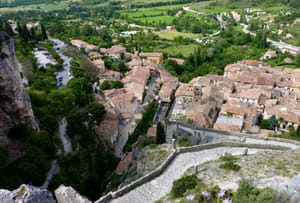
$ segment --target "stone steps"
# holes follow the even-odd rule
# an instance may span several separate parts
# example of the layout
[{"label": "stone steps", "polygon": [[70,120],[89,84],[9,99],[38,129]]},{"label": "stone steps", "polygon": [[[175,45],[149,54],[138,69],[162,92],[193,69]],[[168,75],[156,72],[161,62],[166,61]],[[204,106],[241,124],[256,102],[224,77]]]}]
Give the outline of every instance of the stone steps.
[{"label": "stone steps", "polygon": [[[196,152],[192,152],[181,154],[179,154],[161,175],[146,183],[140,186],[126,194],[116,199],[111,200],[112,203],[151,203],[161,198],[170,192],[172,185],[173,181],[181,177],[186,170],[192,166],[204,163],[204,162],[217,159],[226,152],[231,153],[237,155],[241,155],[245,148],[234,148],[225,147],[212,149]],[[248,153],[251,154],[264,150],[258,149],[249,149]]]}]

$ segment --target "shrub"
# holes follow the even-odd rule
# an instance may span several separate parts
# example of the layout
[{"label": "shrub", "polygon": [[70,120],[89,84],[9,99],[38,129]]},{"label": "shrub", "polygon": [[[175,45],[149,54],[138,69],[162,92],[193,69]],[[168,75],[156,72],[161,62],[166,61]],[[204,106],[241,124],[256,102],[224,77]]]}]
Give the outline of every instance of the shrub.
[{"label": "shrub", "polygon": [[192,189],[196,186],[198,181],[199,181],[198,177],[194,174],[193,175],[187,176],[185,176],[179,179],[174,181],[173,184],[171,192],[171,195],[175,198],[182,197],[184,194],[188,189]]},{"label": "shrub", "polygon": [[241,165],[240,167],[237,163],[236,165],[233,161],[228,161],[220,165],[220,168],[222,168],[226,170],[228,170],[239,171],[241,169]]},{"label": "shrub", "polygon": [[186,138],[184,138],[179,141],[179,146],[181,147],[185,147],[192,146],[191,142]]},{"label": "shrub", "polygon": [[239,182],[239,186],[238,190],[234,194],[233,198],[233,202],[238,203],[250,202],[263,203],[271,203],[275,202],[276,192],[269,188],[263,189],[259,189],[255,187],[251,184],[245,180],[243,180]]},{"label": "shrub", "polygon": [[150,149],[154,149],[159,145],[157,144],[150,144],[149,147]]},{"label": "shrub", "polygon": [[156,142],[157,144],[161,144],[165,143],[166,137],[163,126],[162,126],[161,122],[158,122],[157,127]]},{"label": "shrub", "polygon": [[237,157],[232,155],[233,154],[227,153],[224,154],[224,155],[220,157],[220,160],[223,161],[236,161],[238,158]]}]

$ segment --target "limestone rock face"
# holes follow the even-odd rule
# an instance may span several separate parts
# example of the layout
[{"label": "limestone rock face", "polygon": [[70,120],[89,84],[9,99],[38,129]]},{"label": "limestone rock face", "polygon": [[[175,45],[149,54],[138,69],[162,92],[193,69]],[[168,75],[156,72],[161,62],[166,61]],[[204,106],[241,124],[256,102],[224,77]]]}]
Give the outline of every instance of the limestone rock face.
[{"label": "limestone rock face", "polygon": [[300,201],[300,172],[299,174],[291,178],[289,182],[288,180],[288,183],[283,183],[279,185],[279,191],[285,194],[286,194],[287,198],[288,198],[288,202],[293,203],[299,203]]},{"label": "limestone rock face", "polygon": [[4,146],[10,143],[9,142],[7,135],[10,129],[17,125],[21,123],[26,124],[38,130],[38,126],[35,120],[31,105],[30,99],[22,83],[21,73],[21,66],[16,57],[13,39],[8,36],[4,31],[0,31],[0,146]]},{"label": "limestone rock face", "polygon": [[61,184],[59,188],[55,190],[55,195],[58,203],[90,203],[92,202],[83,197],[78,193],[71,187],[67,187]]},{"label": "limestone rock face", "polygon": [[0,202],[11,203],[34,203],[32,202],[39,203],[54,203],[56,202],[53,197],[52,193],[44,189],[42,189],[29,185],[22,184],[17,190],[12,191],[0,189]]}]

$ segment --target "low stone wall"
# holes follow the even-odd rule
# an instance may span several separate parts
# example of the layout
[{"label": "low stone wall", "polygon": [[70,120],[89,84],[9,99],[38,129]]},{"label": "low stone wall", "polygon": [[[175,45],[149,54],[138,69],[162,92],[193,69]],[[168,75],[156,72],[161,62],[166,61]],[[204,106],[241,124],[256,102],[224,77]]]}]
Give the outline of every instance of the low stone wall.
[{"label": "low stone wall", "polygon": [[105,203],[114,198],[116,198],[125,194],[137,187],[151,180],[159,175],[164,171],[177,155],[177,151],[174,150],[160,166],[151,172],[144,176],[121,188],[119,190],[112,192],[110,192],[95,202],[96,203]]},{"label": "low stone wall", "polygon": [[[253,134],[242,133],[236,132],[232,132],[214,129],[212,128],[204,128],[192,126],[181,122],[177,122],[169,121],[167,123],[167,128],[171,125],[176,125],[178,129],[179,128],[183,130],[185,129],[183,128],[189,128],[187,129],[204,132],[209,132],[216,133],[227,136],[243,137],[256,139],[261,140],[265,140],[265,137],[260,136]],[[282,142],[288,143],[296,145],[300,145],[300,142],[298,141],[288,139],[273,137],[268,137],[268,140]]]},{"label": "low stone wall", "polygon": [[205,150],[222,147],[243,147],[261,149],[265,149],[282,150],[286,150],[290,149],[290,148],[277,145],[259,144],[240,143],[236,142],[218,142],[220,143],[208,144],[200,145],[188,147],[181,147],[177,149],[178,154],[183,153],[199,151]]},{"label": "low stone wall", "polygon": [[221,147],[244,147],[251,148],[264,149],[285,150],[290,149],[290,148],[272,144],[254,144],[235,142],[231,142],[225,141],[227,142],[221,142],[210,144],[206,144],[188,147],[182,147],[178,148],[168,156],[166,160],[157,168],[148,174],[138,179],[114,192],[110,192],[95,202],[98,203],[105,203],[111,200],[112,199],[117,198],[129,192],[135,188],[147,182],[160,175],[169,165],[175,158],[178,154],[183,153],[199,151],[211,149]]}]

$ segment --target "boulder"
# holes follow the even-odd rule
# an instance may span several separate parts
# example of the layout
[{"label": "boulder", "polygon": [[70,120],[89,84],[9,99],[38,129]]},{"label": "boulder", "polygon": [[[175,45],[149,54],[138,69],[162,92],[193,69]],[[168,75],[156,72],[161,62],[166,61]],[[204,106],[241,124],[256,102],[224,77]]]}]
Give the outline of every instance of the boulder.
[{"label": "boulder", "polygon": [[288,202],[292,203],[296,203],[300,202],[300,172],[299,174],[291,178],[288,182],[289,183],[283,183],[279,185],[278,190],[283,194],[285,194],[288,200]]},{"label": "boulder", "polygon": [[53,197],[52,193],[47,190],[38,188],[30,185],[23,184],[17,189],[12,191],[0,189],[0,202],[11,203],[16,203],[14,202],[21,203],[34,203],[32,202],[39,203],[54,203],[56,202]]},{"label": "boulder", "polygon": [[92,203],[88,199],[82,196],[78,193],[71,187],[67,187],[63,185],[60,185],[58,189],[55,190],[55,195],[58,203]]}]

